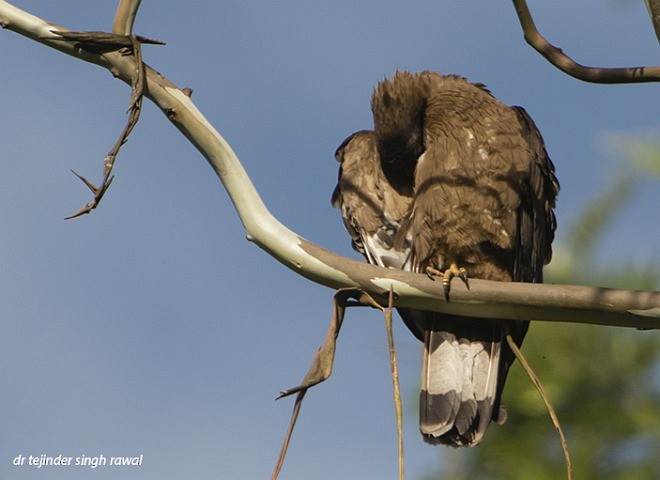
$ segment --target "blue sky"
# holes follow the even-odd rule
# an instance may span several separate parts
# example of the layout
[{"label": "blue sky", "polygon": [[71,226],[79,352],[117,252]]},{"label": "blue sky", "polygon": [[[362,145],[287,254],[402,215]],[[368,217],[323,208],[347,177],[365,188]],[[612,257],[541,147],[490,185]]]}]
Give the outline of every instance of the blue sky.
[{"label": "blue sky", "polygon": [[[102,159],[123,127],[130,90],[104,70],[66,56],[7,31],[0,31],[0,102],[2,106],[0,200],[2,334],[0,338],[0,479],[266,479],[271,473],[291,412],[292,400],[273,401],[280,390],[297,384],[305,373],[329,323],[332,292],[293,274],[249,242],[223,188],[204,160],[150,103],[117,161],[114,182],[98,211],[74,221],[62,220],[92,198],[69,168],[98,181]],[[372,125],[368,100],[377,81],[399,69],[452,72],[486,84],[501,101],[525,106],[542,131],[562,186],[557,212],[559,222],[558,240],[586,200],[606,188],[613,171],[627,167],[625,161],[602,147],[602,138],[613,133],[658,138],[658,84],[606,86],[581,83],[557,71],[525,44],[510,2],[347,2],[211,2],[143,2],[135,33],[168,41],[165,47],[145,46],[145,60],[179,86],[194,88],[193,101],[234,148],[270,210],[289,228],[329,249],[353,256],[338,214],[328,203],[338,173],[333,151],[348,134]],[[307,395],[282,476],[287,479],[392,478],[396,476],[396,436],[384,323],[378,313],[362,310],[350,313],[341,334],[333,377]],[[581,63],[603,66],[634,66],[659,63],[658,45],[642,1],[529,2],[539,29]],[[596,262],[640,261],[659,251],[660,231],[657,220],[658,182],[643,182],[599,246]],[[417,431],[416,406],[421,347],[401,324],[395,330],[406,416],[404,420],[408,479],[416,479],[442,465],[441,450],[423,444]],[[110,30],[116,1],[16,2],[17,6],[72,30]],[[145,455],[142,467],[57,468],[13,467],[15,455]]]}]

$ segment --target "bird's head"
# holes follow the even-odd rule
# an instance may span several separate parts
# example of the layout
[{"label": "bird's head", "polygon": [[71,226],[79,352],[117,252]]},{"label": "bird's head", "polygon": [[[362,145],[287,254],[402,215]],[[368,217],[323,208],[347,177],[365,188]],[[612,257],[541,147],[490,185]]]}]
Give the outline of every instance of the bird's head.
[{"label": "bird's head", "polygon": [[386,79],[379,83],[372,96],[372,108],[377,146],[383,168],[386,173],[405,176],[411,179],[417,160],[424,150],[424,123],[429,84],[426,72],[414,75],[405,71],[397,71],[390,79]]}]

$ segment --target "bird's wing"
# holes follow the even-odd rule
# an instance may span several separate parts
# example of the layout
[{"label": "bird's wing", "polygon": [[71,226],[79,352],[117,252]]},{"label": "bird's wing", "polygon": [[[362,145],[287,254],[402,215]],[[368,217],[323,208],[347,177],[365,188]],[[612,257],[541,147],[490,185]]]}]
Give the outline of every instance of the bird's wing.
[{"label": "bird's wing", "polygon": [[[551,244],[554,238],[557,224],[554,209],[560,186],[555,175],[555,167],[548,155],[540,132],[524,108],[516,106],[511,108],[515,112],[520,128],[520,135],[527,145],[527,149],[519,149],[514,152],[516,163],[529,165],[528,166],[516,215],[517,220],[515,254],[511,281],[542,283],[543,279],[542,268],[551,260],[552,254]],[[498,384],[499,399],[510,367],[515,357],[509,347],[505,346],[502,350],[500,373]],[[511,321],[509,327],[512,337],[517,345],[521,345],[529,327],[529,321]]]},{"label": "bird's wing", "polygon": [[[412,194],[410,190],[401,192],[392,186],[383,172],[377,150],[374,131],[359,131],[346,139],[337,150],[335,156],[340,163],[338,182],[332,196],[332,205],[341,210],[344,225],[352,238],[352,247],[363,255],[369,263],[383,267],[401,269],[409,254],[410,246],[409,238],[395,243],[395,237],[403,221],[408,217],[412,201]],[[416,312],[402,309],[398,310],[405,324],[420,341],[424,341],[424,330]]]},{"label": "bird's wing", "polygon": [[513,281],[534,282],[542,283],[542,267],[550,261],[552,254],[551,244],[554,238],[556,227],[556,218],[553,210],[559,190],[559,184],[555,175],[555,168],[546,151],[542,137],[535,124],[523,107],[512,107],[516,114],[520,125],[522,135],[529,147],[528,153],[529,157],[525,161],[529,162],[529,177],[526,183],[527,189],[521,197],[521,202],[518,212],[518,232],[517,247],[513,275]]},{"label": "bird's wing", "polygon": [[402,221],[409,211],[412,197],[401,194],[389,184],[381,168],[376,146],[375,137],[373,131],[359,131],[346,139],[337,150],[336,157],[340,164],[338,183],[333,193],[332,200],[333,206],[341,210],[343,221],[353,240],[353,247],[359,252],[363,254],[370,264],[400,269],[407,255],[407,245],[394,248],[394,239]]}]

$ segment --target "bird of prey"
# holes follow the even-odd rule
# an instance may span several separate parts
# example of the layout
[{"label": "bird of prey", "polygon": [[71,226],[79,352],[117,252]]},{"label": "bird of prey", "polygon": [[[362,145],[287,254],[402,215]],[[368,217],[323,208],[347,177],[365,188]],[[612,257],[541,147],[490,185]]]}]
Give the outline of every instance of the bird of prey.
[{"label": "bird of prey", "polygon": [[[371,100],[375,129],[359,131],[346,139],[335,153],[340,164],[339,179],[331,201],[340,210],[354,247],[372,264],[442,277],[446,297],[452,276],[502,281],[542,282],[542,267],[550,261],[556,221],[553,211],[559,186],[538,129],[523,107],[510,107],[496,100],[483,84],[471,83],[462,77],[425,71],[416,74],[400,71],[377,85]],[[515,357],[503,338],[504,323],[494,320],[469,318],[399,308],[401,317],[416,337],[424,342],[420,403],[420,430],[426,442],[456,447],[477,445],[482,439],[491,421],[502,423],[507,415],[501,400],[505,379]],[[506,321],[516,343],[520,346],[528,328],[529,321]]]}]

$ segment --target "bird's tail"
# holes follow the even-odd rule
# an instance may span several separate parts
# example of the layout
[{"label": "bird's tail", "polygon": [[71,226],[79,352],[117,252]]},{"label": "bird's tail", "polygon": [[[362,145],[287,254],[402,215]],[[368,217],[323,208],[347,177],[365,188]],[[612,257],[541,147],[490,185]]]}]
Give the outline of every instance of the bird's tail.
[{"label": "bird's tail", "polygon": [[420,400],[420,429],[425,441],[432,444],[442,444],[455,447],[473,446],[480,442],[492,420],[502,424],[507,415],[500,403],[500,397],[508,365],[501,365],[503,335],[502,324],[495,321],[433,314],[427,314],[432,316],[430,328],[426,328],[424,348]]}]

